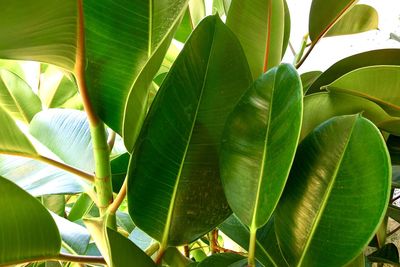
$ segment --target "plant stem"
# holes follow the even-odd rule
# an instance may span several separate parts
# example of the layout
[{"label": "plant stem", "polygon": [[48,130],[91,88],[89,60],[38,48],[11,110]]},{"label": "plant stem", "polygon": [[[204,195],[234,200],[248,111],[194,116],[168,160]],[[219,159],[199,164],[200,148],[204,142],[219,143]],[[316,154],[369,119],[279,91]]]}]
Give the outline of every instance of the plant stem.
[{"label": "plant stem", "polygon": [[158,252],[157,257],[154,259],[156,260],[154,260],[157,265],[161,265],[162,261],[162,259],[165,253],[166,247],[162,246],[162,244],[161,244],[159,249]]},{"label": "plant stem", "polygon": [[109,148],[111,154],[111,152],[114,146],[116,138],[116,133],[113,131],[111,131],[109,135],[108,141],[107,141]]},{"label": "plant stem", "polygon": [[301,59],[304,53],[307,43],[308,38],[308,34],[307,34],[303,37],[302,41],[301,46],[299,53],[297,53],[294,60],[294,64],[296,65]]},{"label": "plant stem", "polygon": [[54,257],[45,256],[34,258],[27,260],[19,260],[11,262],[4,264],[0,264],[0,266],[13,266],[19,264],[35,262],[46,261],[55,261],[74,262],[78,263],[95,264],[106,265],[106,263],[103,257],[93,256],[89,256],[73,255],[60,253],[58,256],[52,256]]},{"label": "plant stem", "polygon": [[127,191],[127,177],[126,177],[120,190],[118,193],[117,197],[114,199],[113,203],[109,206],[108,211],[111,214],[115,214],[119,207],[123,201],[126,195]]},{"label": "plant stem", "polygon": [[[85,55],[85,37],[83,7],[83,0],[78,0],[78,17],[77,40],[77,45],[75,69],[75,74],[85,111],[88,117],[93,147],[95,166],[95,176],[94,181],[99,205],[100,215],[104,215],[109,205],[112,203],[113,199],[111,178],[111,171],[109,155],[109,149],[107,141],[105,128],[104,124],[96,114],[90,100],[85,78],[85,64],[86,60]],[[114,220],[110,220],[111,223]]]},{"label": "plant stem", "polygon": [[256,240],[256,236],[257,228],[253,226],[251,226],[250,229],[250,238],[248,254],[248,266],[253,267],[255,266],[255,252]]},{"label": "plant stem", "polygon": [[61,162],[53,160],[53,159],[45,157],[45,156],[40,155],[38,156],[32,157],[32,159],[35,159],[44,163],[45,163],[49,164],[66,171],[76,175],[92,183],[94,182],[94,176],[81,170],[75,168],[71,166]]}]

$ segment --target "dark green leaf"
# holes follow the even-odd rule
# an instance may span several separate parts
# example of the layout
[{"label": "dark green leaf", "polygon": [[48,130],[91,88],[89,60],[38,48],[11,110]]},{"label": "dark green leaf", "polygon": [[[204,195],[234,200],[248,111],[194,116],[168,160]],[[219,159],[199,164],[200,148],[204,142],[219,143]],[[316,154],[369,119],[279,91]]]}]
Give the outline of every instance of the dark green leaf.
[{"label": "dark green leaf", "polygon": [[392,167],[392,186],[396,188],[400,188],[400,167],[399,165],[395,165],[393,166]]},{"label": "dark green leaf", "polygon": [[371,30],[375,30],[378,29],[378,14],[376,10],[372,7],[364,4],[359,4],[361,5],[356,5],[339,20],[326,34],[325,37],[352,34],[359,33]]},{"label": "dark green leaf", "polygon": [[8,71],[3,69],[4,70],[0,70],[0,106],[4,108],[14,118],[22,121],[28,124],[36,113],[42,110],[40,98],[35,94],[27,83],[14,73]]},{"label": "dark green leaf", "polygon": [[400,136],[391,134],[388,138],[386,143],[391,157],[392,164],[396,165],[400,165]]},{"label": "dark green leaf", "polygon": [[389,204],[387,211],[387,215],[394,220],[399,223],[400,223],[400,208],[396,206],[390,205]]},{"label": "dark green leaf", "polygon": [[163,259],[169,266],[178,267],[187,267],[192,261],[180,253],[180,251],[175,247],[169,247],[165,252],[163,258]]},{"label": "dark green leaf", "polygon": [[240,41],[246,55],[254,79],[267,70],[277,65],[281,62],[283,46],[285,18],[284,0],[258,0],[252,1],[232,0],[227,18],[227,24],[237,36]]},{"label": "dark green leaf", "polygon": [[[273,212],[283,191],[295,153],[300,132],[303,109],[303,93],[300,79],[294,67],[288,64],[283,64],[270,70],[258,78],[238,103],[226,122],[222,140],[220,162],[221,179],[228,202],[233,211],[243,223],[255,231],[266,223]],[[292,130],[287,131],[288,124]]]},{"label": "dark green leaf", "polygon": [[[287,185],[275,213],[275,228],[279,244],[284,256],[290,266],[343,266],[361,253],[373,236],[384,217],[390,194],[390,186],[391,172],[389,156],[383,139],[380,133],[372,123],[359,115],[348,115],[333,118],[321,124],[307,136],[299,146]],[[368,147],[368,153],[364,153],[366,147]]]},{"label": "dark green leaf", "polygon": [[284,0],[284,34],[283,39],[282,52],[281,57],[283,58],[287,49],[290,39],[291,24],[290,11],[288,7],[287,2],[288,1]]},{"label": "dark green leaf", "polygon": [[339,61],[334,64],[323,73],[321,75],[311,86],[307,93],[309,94],[319,92],[321,87],[325,85],[329,84],[338,78],[347,73],[353,70],[363,67],[367,66],[380,65],[399,65],[400,49],[382,49],[380,50],[374,50],[365,52],[348,57]]},{"label": "dark green leaf", "polygon": [[395,266],[400,266],[399,261],[399,255],[398,250],[395,244],[391,243],[385,245],[380,249],[374,252],[368,256],[368,258],[371,262],[386,263]]},{"label": "dark green leaf", "polygon": [[223,253],[219,254],[216,254],[212,255],[201,262],[196,266],[200,267],[227,267],[234,263],[244,259],[244,257],[240,255],[231,253]]},{"label": "dark green leaf", "polygon": [[128,165],[130,158],[130,157],[129,153],[125,153],[112,160],[111,161],[112,184],[112,185],[114,193],[118,193],[123,183],[127,173]]},{"label": "dark green leaf", "polygon": [[54,257],[59,254],[61,247],[61,239],[56,225],[50,214],[47,211],[36,199],[10,181],[0,177],[0,214],[2,214],[0,222],[1,235],[0,236],[0,265],[24,260],[28,261],[35,258],[48,256],[49,257]]},{"label": "dark green leaf", "polygon": [[[251,78],[245,57],[235,36],[220,20],[216,15],[203,20],[193,33],[180,54],[159,91],[146,119],[129,167],[128,180],[128,195],[129,211],[136,225],[154,238],[162,242],[162,246],[183,244],[194,240],[209,231],[224,220],[231,213],[224,196],[219,176],[218,153],[224,122],[238,100],[250,83]],[[207,208],[203,208],[206,202]]]}]

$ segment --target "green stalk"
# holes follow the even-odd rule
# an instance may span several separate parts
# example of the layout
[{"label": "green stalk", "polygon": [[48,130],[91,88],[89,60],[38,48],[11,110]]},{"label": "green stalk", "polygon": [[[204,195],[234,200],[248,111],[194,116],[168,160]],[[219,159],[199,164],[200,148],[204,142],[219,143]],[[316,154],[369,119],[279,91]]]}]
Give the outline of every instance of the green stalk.
[{"label": "green stalk", "polygon": [[257,228],[255,227],[250,227],[250,238],[248,254],[248,266],[253,267],[255,267],[255,254],[256,240],[256,236]]},{"label": "green stalk", "polygon": [[108,207],[113,201],[113,195],[111,179],[111,172],[109,154],[109,149],[104,125],[102,122],[95,125],[90,125],[94,156],[95,164],[95,182],[94,182],[98,199],[98,207],[100,211],[100,215],[104,215]]}]

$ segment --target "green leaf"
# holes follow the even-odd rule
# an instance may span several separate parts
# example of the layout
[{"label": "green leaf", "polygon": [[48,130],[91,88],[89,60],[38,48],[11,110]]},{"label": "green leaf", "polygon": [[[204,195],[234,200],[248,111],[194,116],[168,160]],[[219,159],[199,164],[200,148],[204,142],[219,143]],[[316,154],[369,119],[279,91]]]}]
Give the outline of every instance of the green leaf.
[{"label": "green leaf", "polygon": [[325,37],[352,34],[364,32],[371,30],[375,30],[378,29],[378,14],[376,10],[372,7],[364,4],[359,4],[361,5],[356,5],[339,20],[326,34]]},{"label": "green leaf", "polygon": [[34,115],[42,110],[41,103],[39,98],[32,90],[27,83],[15,74],[9,71],[2,69],[4,70],[0,70],[0,106],[4,108],[14,118],[29,124]]},{"label": "green leaf", "polygon": [[2,130],[0,132],[0,153],[8,154],[13,155],[38,155],[35,149],[30,141],[18,127],[12,118],[0,107],[0,125],[2,126]]},{"label": "green leaf", "polygon": [[281,57],[283,58],[287,49],[290,39],[291,24],[290,11],[286,0],[283,1],[284,5],[284,32],[283,39],[282,52]]},{"label": "green leaf", "polygon": [[395,165],[400,165],[400,134],[396,135],[391,134],[387,139],[386,144],[388,148],[391,158],[392,164]]},{"label": "green leaf", "polygon": [[321,93],[309,95],[304,98],[304,111],[302,128],[300,138],[302,140],[317,126],[326,120],[336,116],[353,114],[362,112],[364,116],[373,122],[380,128],[391,133],[400,134],[400,118],[390,116],[379,106],[373,102],[363,98],[351,95],[341,93],[329,92],[323,92]]},{"label": "green leaf", "polygon": [[128,238],[133,242],[140,248],[143,250],[147,249],[152,243],[154,240],[144,232],[137,227],[136,226],[130,234]]},{"label": "green leaf", "polygon": [[94,172],[94,160],[91,140],[90,131],[85,112],[76,110],[60,109],[50,109],[41,112],[36,115],[31,122],[29,130],[34,137],[46,146],[66,163],[91,173]]},{"label": "green leaf", "polygon": [[[265,266],[276,266],[283,267],[287,265],[279,249],[279,246],[275,235],[274,226],[274,220],[272,216],[268,223],[262,227],[257,231],[255,256],[257,260]],[[243,248],[247,248],[249,243],[250,236],[250,232],[247,226],[244,225],[235,215],[231,215],[228,219],[221,224],[218,228],[225,234]]]},{"label": "green leaf", "polygon": [[66,205],[65,196],[63,195],[56,194],[52,195],[46,195],[41,197],[41,199],[42,205],[50,211],[59,216],[62,216],[62,218],[65,214],[65,203]]},{"label": "green leaf", "polygon": [[377,66],[370,66],[357,69],[350,72],[342,76],[325,87],[331,91],[335,91],[347,93],[363,97],[375,102],[383,108],[390,114],[396,116],[400,116],[400,93],[398,89],[400,86],[400,66],[381,65]]},{"label": "green leaf", "polygon": [[43,0],[33,3],[29,0],[19,0],[21,1],[4,2],[0,5],[2,12],[0,19],[0,25],[8,25],[0,28],[0,36],[2,36],[2,41],[0,45],[0,58],[27,60],[34,60],[54,64],[71,71],[74,69],[76,53],[77,15],[77,1],[49,0]]},{"label": "green leaf", "polygon": [[322,73],[321,71],[312,71],[301,74],[300,77],[302,82],[303,90],[304,94],[306,94],[311,85],[315,82]]},{"label": "green leaf", "polygon": [[87,184],[79,177],[55,167],[30,159],[12,156],[0,155],[0,175],[12,181],[29,193],[34,196],[39,196],[55,194],[74,194],[83,192]]},{"label": "green leaf", "polygon": [[397,248],[395,244],[391,243],[385,245],[380,249],[374,252],[368,256],[368,259],[372,262],[385,263],[389,264],[393,266],[400,266],[399,261],[399,253]]},{"label": "green leaf", "polygon": [[189,9],[187,9],[182,19],[181,23],[177,29],[175,34],[174,39],[175,39],[182,43],[185,43],[191,33],[193,28],[191,19],[189,11]]},{"label": "green leaf", "polygon": [[392,168],[392,186],[396,188],[400,188],[400,166],[398,165],[393,165]]},{"label": "green leaf", "polygon": [[214,254],[209,257],[208,257],[197,265],[199,267],[215,267],[230,266],[230,265],[243,259],[245,259],[244,257],[238,254],[228,253],[222,253],[218,254]]},{"label": "green leaf", "polygon": [[169,266],[180,267],[186,267],[193,262],[182,254],[176,247],[170,247],[168,248],[167,248],[164,254],[163,259]]},{"label": "green leaf", "polygon": [[112,261],[111,266],[116,267],[122,267],[131,266],[133,263],[138,266],[143,267],[155,267],[157,266],[149,256],[148,256],[139,248],[132,242],[117,232],[111,229],[107,228],[107,236],[109,243],[109,247],[111,254]]},{"label": "green leaf", "polygon": [[388,206],[387,215],[397,222],[400,223],[400,208],[396,206],[390,205]]},{"label": "green leaf", "polygon": [[0,214],[2,214],[0,222],[1,235],[0,236],[0,265],[9,263],[32,260],[41,257],[54,257],[59,254],[61,247],[61,239],[56,225],[50,214],[47,211],[36,199],[10,181],[0,177]]},{"label": "green leaf", "polygon": [[232,0],[229,10],[226,23],[238,37],[245,53],[254,79],[264,72],[280,63],[282,56],[285,19],[284,0],[258,0],[252,1]]},{"label": "green leaf", "polygon": [[193,27],[194,29],[206,15],[206,11],[205,0],[189,0],[189,11]]},{"label": "green leaf", "polygon": [[213,0],[212,3],[212,14],[218,14],[219,16],[226,15],[225,13],[224,0]]},{"label": "green leaf", "polygon": [[113,159],[110,164],[111,164],[112,182],[113,192],[118,193],[125,179],[127,171],[130,158],[130,157],[129,153],[125,153]]},{"label": "green leaf", "polygon": [[61,106],[74,96],[78,91],[76,83],[75,83],[71,74],[65,73],[60,69],[53,65],[49,65],[45,71],[45,72],[41,74],[40,82],[39,93],[40,98],[46,107],[51,108],[56,108]]},{"label": "green leaf", "polygon": [[[220,20],[216,15],[203,20],[192,34],[174,64],[155,99],[147,117],[131,160],[128,175],[128,200],[129,212],[136,225],[154,238],[162,242],[162,246],[184,244],[194,240],[209,231],[228,217],[231,212],[225,200],[219,176],[218,153],[224,123],[229,113],[251,82],[251,76],[243,53],[235,36]],[[207,209],[203,207],[207,202]]]},{"label": "green leaf", "polygon": [[382,49],[378,50],[374,50],[365,52],[348,57],[337,62],[330,67],[324,72],[323,72],[319,78],[315,81],[307,92],[309,94],[319,92],[321,87],[325,85],[329,84],[345,74],[353,70],[367,66],[382,65],[399,65],[400,49]]},{"label": "green leaf", "polygon": [[[302,114],[302,103],[303,93],[300,79],[294,67],[288,64],[283,64],[272,69],[258,78],[238,103],[226,122],[222,140],[220,163],[221,177],[224,191],[230,206],[239,219],[253,230],[259,228],[265,224],[275,209],[285,185],[295,153],[301,128]],[[291,130],[287,132],[287,125],[291,126]]]},{"label": "green leaf", "polygon": [[[391,169],[389,156],[383,139],[380,133],[372,123],[359,115],[348,115],[333,118],[321,124],[302,141],[297,150],[296,156],[287,185],[275,213],[275,228],[279,244],[285,258],[290,266],[343,266],[361,253],[373,236],[384,217],[390,194]],[[366,147],[368,147],[368,153],[364,153]]]},{"label": "green leaf", "polygon": [[78,254],[83,255],[86,251],[88,247],[90,239],[90,235],[88,231],[82,226],[56,215],[57,214],[51,214],[60,232],[62,240]]},{"label": "green leaf", "polygon": [[[133,132],[139,130],[147,109],[143,106],[146,102],[148,91],[148,87],[161,64],[170,42],[185,10],[188,0],[171,0],[163,1],[143,0],[107,1],[83,0],[84,10],[87,66],[85,71],[90,99],[97,113],[104,122],[116,132],[129,139],[127,147],[132,148],[135,137]],[[128,118],[123,119],[126,113]],[[125,126],[127,128],[125,132],[123,130]]]},{"label": "green leaf", "polygon": [[362,253],[354,259],[349,263],[344,266],[346,267],[366,267],[366,259],[364,255],[364,253]]},{"label": "green leaf", "polygon": [[333,1],[317,0],[313,0],[311,6],[309,18],[309,35],[312,42],[315,43],[325,35],[352,7],[356,4],[357,0],[339,0]]},{"label": "green leaf", "polygon": [[82,193],[77,199],[71,209],[68,215],[68,220],[72,221],[76,221],[82,219],[83,216],[88,213],[91,208],[94,204],[92,200],[88,194],[84,193]]}]

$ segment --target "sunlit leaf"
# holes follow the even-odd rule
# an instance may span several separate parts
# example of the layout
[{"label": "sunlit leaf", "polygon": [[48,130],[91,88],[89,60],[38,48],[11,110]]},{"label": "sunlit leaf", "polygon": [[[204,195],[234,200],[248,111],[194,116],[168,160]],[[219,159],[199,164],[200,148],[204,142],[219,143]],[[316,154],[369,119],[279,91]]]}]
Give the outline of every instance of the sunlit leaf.
[{"label": "sunlit leaf", "polygon": [[[287,185],[275,213],[275,228],[279,244],[285,258],[290,266],[343,266],[361,253],[373,236],[384,217],[390,194],[391,168],[389,156],[383,139],[380,133],[372,123],[359,115],[348,115],[333,118],[321,124],[304,139],[298,148],[295,159]],[[368,153],[364,153],[366,147],[368,147]]]},{"label": "sunlit leaf", "polygon": [[[224,122],[241,95],[249,86],[251,79],[248,67],[239,43],[233,34],[220,20],[216,15],[203,20],[193,33],[175,62],[155,99],[147,117],[130,163],[128,175],[128,201],[129,211],[136,225],[154,238],[162,242],[162,246],[188,243],[209,231],[224,220],[231,212],[226,202],[219,178],[218,153]],[[208,209],[203,209],[206,202]]]}]

